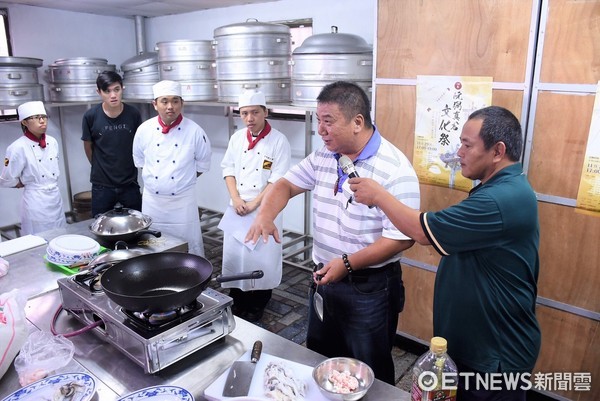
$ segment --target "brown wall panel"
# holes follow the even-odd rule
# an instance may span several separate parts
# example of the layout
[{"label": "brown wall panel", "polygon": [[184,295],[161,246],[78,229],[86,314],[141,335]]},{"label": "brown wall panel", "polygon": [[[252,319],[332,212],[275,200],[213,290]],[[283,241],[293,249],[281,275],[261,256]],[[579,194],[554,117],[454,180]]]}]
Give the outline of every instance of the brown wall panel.
[{"label": "brown wall panel", "polygon": [[540,222],[540,274],[538,284],[538,295],[542,297],[594,311],[600,311],[600,247],[598,243],[598,233],[600,233],[600,219],[576,212],[572,207],[540,202],[538,203]]},{"label": "brown wall panel", "polygon": [[576,198],[585,154],[595,96],[548,92],[540,92],[538,98],[535,119],[531,157],[528,172],[528,176],[536,192],[544,194],[570,198]]},{"label": "brown wall panel", "polygon": [[591,372],[592,380],[591,391],[552,391],[555,393],[576,401],[596,401],[600,399],[600,385],[598,385],[598,377],[600,377],[600,323],[562,311],[543,306],[538,306],[537,313],[542,332],[542,346],[539,358],[533,372],[551,373],[574,372]]},{"label": "brown wall panel", "polygon": [[435,278],[435,274],[431,272],[421,269],[403,265],[403,279],[405,284],[406,298],[404,310],[400,315],[398,330],[429,342],[433,334],[432,322],[433,316],[432,312],[433,298],[433,286]]},{"label": "brown wall panel", "polygon": [[523,82],[525,78],[526,63],[532,6],[532,0],[458,1],[422,0],[417,1],[379,0],[377,40],[377,78],[414,78],[418,75],[448,75],[493,76],[495,81],[510,82]]},{"label": "brown wall panel", "polygon": [[567,0],[549,0],[548,20],[550,23],[545,30],[545,35],[540,82],[583,84],[596,84],[600,79],[600,23],[600,1],[594,0],[581,1]]}]

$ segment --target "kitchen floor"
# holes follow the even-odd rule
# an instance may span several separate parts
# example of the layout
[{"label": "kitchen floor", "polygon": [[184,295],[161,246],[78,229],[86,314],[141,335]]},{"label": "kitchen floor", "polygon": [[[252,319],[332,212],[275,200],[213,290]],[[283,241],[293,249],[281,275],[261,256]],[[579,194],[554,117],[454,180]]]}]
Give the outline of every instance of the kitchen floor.
[{"label": "kitchen floor", "polygon": [[[254,324],[288,339],[298,344],[305,345],[307,324],[308,292],[311,274],[309,264],[301,257],[307,253],[303,241],[294,243],[295,248],[289,244],[298,240],[297,236],[287,232],[288,246],[284,246],[284,261],[282,283],[275,289],[262,318]],[[222,232],[216,228],[221,215],[215,212],[202,210],[202,224],[206,258],[213,264],[215,274],[219,274],[221,269],[222,255]],[[406,391],[410,391],[411,379],[411,369],[417,358],[426,349],[409,351],[399,346],[394,346],[393,353],[396,375],[396,386]],[[227,293],[227,289],[221,289],[220,284],[212,282],[210,286],[216,290]]]}]

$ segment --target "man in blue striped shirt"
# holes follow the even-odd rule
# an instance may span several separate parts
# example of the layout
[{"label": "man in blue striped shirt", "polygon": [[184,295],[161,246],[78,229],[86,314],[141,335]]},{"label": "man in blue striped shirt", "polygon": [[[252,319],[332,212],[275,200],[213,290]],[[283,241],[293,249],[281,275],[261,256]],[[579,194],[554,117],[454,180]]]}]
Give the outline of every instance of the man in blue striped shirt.
[{"label": "man in blue striped shirt", "polygon": [[307,347],[329,357],[343,356],[356,358],[370,365],[377,378],[393,385],[395,378],[391,353],[397,329],[398,316],[404,305],[404,290],[399,260],[403,251],[411,247],[414,242],[406,235],[397,229],[382,211],[353,201],[348,182],[348,176],[338,165],[339,157],[346,156],[352,160],[359,176],[372,178],[408,207],[418,210],[420,206],[419,182],[412,166],[403,153],[383,137],[371,121],[369,97],[357,84],[339,81],[325,86],[317,98],[318,133],[325,145],[309,155],[274,184],[270,192],[265,196],[262,207],[246,238],[255,242],[260,238],[266,241],[271,234],[278,243],[282,238],[272,222],[292,197],[307,191],[312,191],[313,248],[312,253],[314,265],[323,265],[314,275],[321,277],[318,289],[324,300],[324,314],[322,322],[314,311],[311,291],[307,340]]}]

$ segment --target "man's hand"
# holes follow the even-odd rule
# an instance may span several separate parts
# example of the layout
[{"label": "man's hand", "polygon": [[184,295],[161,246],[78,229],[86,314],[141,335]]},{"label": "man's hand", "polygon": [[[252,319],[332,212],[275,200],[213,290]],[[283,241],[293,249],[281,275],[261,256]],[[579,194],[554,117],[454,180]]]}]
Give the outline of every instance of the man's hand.
[{"label": "man's hand", "polygon": [[273,221],[263,217],[259,214],[254,221],[249,230],[245,238],[245,242],[252,241],[253,245],[262,237],[264,243],[268,243],[268,238],[271,234],[277,243],[281,243],[281,241],[278,230],[276,226]]},{"label": "man's hand", "polygon": [[352,178],[347,182],[350,184],[350,188],[354,194],[353,196],[356,201],[363,204],[371,206],[377,206],[377,200],[382,193],[386,194],[385,188],[375,181],[369,178]]}]

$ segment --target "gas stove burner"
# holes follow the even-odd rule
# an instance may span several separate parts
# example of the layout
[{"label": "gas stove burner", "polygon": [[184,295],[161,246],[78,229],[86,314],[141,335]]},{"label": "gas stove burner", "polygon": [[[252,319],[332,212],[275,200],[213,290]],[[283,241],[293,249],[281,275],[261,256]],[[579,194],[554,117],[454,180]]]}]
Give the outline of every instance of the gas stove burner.
[{"label": "gas stove burner", "polygon": [[87,271],[78,274],[73,277],[73,280],[80,285],[87,289],[92,293],[96,293],[103,292],[102,285],[101,287],[100,280],[101,274],[91,271]]},{"label": "gas stove burner", "polygon": [[162,329],[172,324],[177,324],[182,322],[193,316],[193,312],[201,310],[203,308],[203,304],[197,300],[196,300],[189,304],[170,311],[149,313],[147,312],[134,312],[123,309],[122,310],[128,317],[131,323],[132,323],[138,327],[149,330],[160,328]]}]

